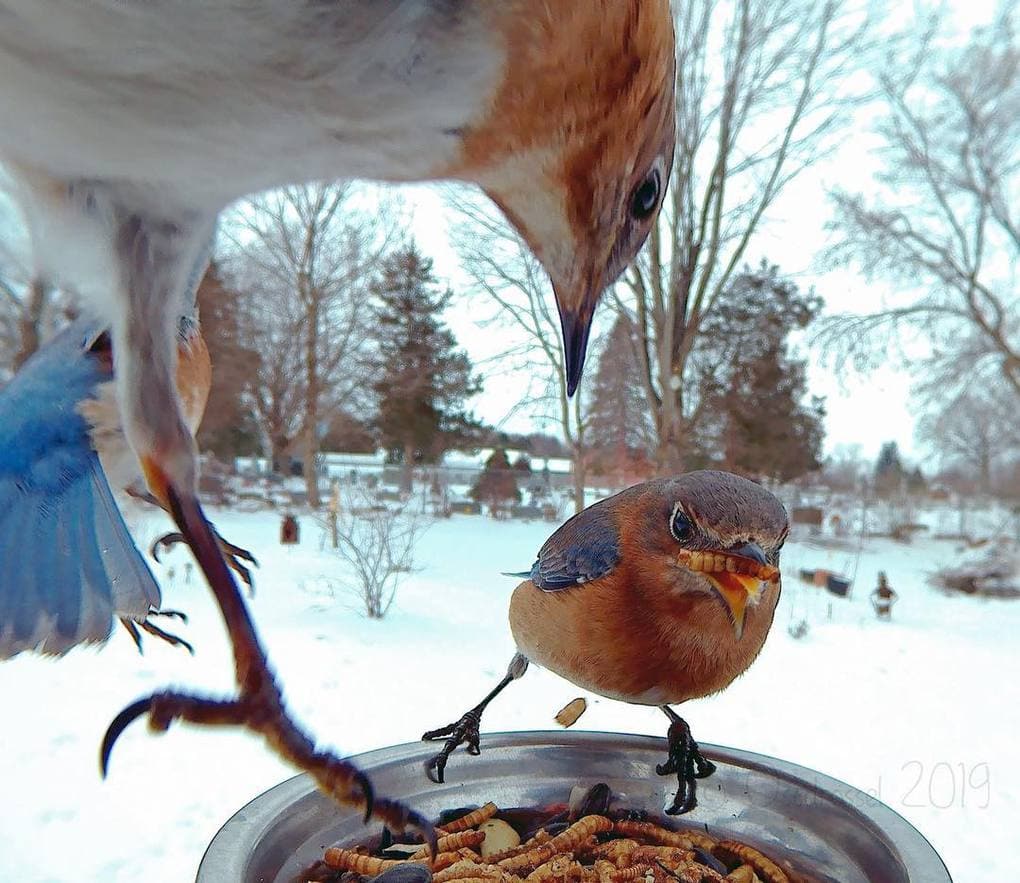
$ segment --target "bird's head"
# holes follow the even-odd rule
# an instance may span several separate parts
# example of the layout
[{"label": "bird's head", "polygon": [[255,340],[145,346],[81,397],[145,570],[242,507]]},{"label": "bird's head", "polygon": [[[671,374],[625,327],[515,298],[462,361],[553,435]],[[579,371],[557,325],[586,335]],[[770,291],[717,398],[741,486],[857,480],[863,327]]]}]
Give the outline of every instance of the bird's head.
[{"label": "bird's head", "polygon": [[462,165],[455,176],[474,180],[495,201],[549,273],[560,314],[568,394],[574,393],[581,376],[593,313],[601,295],[635,257],[656,221],[672,167],[675,139],[675,73],[673,24],[668,0],[594,0],[582,3],[517,3],[493,4],[494,25],[505,39],[507,60],[500,86],[486,115],[464,131]]},{"label": "bird's head", "polygon": [[653,547],[651,552],[664,563],[678,592],[710,594],[726,611],[738,640],[742,637],[747,608],[757,603],[766,585],[779,582],[779,553],[788,532],[788,514],[776,497],[760,485],[729,473],[706,470],[656,482],[657,504],[647,511],[652,522],[644,529]]}]

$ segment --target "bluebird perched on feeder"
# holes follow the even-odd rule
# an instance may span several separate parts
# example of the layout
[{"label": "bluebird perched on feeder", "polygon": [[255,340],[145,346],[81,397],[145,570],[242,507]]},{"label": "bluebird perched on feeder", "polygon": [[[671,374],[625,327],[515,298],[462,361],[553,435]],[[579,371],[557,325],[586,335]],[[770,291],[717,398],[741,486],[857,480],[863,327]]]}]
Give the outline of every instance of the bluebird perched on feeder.
[{"label": "bluebird perched on feeder", "polygon": [[[371,805],[369,785],[353,767],[319,751],[289,717],[249,615],[197,499],[195,449],[174,384],[176,319],[205,265],[217,216],[228,203],[253,191],[289,183],[356,177],[393,181],[455,180],[477,184],[495,201],[548,270],[560,310],[568,385],[572,392],[580,377],[592,313],[602,291],[637,253],[656,217],[672,164],[674,141],[674,43],[669,0],[461,0],[351,0],[347,2],[145,3],[128,0],[0,0],[0,155],[21,190],[34,248],[44,271],[90,297],[112,332],[119,411],[151,492],[172,514],[211,586],[232,639],[239,698],[223,702],[167,691],[134,704],[113,723],[103,753],[132,718],[148,713],[151,726],[163,730],[174,720],[253,728],[339,800]],[[389,804],[376,803],[376,815],[385,818]]]},{"label": "bluebird perched on feeder", "polygon": [[426,740],[446,739],[443,749],[427,765],[429,775],[441,783],[448,758],[458,745],[466,744],[469,753],[478,754],[480,717],[490,701],[534,662],[595,693],[632,704],[659,706],[670,719],[667,762],[657,768],[660,775],[677,774],[680,786],[668,813],[686,813],[696,805],[696,779],[710,775],[715,767],[700,752],[687,724],[669,706],[722,691],[755,660],[769,631],[780,592],[779,553],[788,531],[788,517],[781,503],[761,485],[725,472],[700,471],[640,484],[596,504],[570,519],[545,542],[530,572],[510,575],[527,577],[512,594],[509,621],[518,650],[500,684],[456,723],[423,734]]}]

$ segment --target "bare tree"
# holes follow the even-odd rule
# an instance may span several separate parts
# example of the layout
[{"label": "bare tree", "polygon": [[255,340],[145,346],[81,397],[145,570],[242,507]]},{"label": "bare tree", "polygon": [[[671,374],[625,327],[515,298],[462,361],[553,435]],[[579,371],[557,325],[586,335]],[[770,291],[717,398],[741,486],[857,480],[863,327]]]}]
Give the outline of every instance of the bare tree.
[{"label": "bare tree", "polygon": [[587,434],[588,424],[582,387],[572,399],[568,398],[560,324],[548,277],[525,243],[490,205],[461,192],[449,191],[446,197],[447,206],[452,212],[451,240],[471,285],[470,296],[483,295],[494,309],[482,325],[510,329],[518,342],[499,355],[500,363],[528,373],[531,379],[516,407],[547,413],[556,422],[572,455],[575,512],[583,510],[588,450]]},{"label": "bare tree", "polygon": [[336,553],[351,568],[352,574],[346,586],[359,597],[369,618],[382,619],[390,609],[403,575],[411,571],[416,542],[427,525],[423,517],[410,503],[395,510],[379,506],[366,490],[356,488],[345,494],[333,521],[332,512],[328,526],[332,532],[334,522],[337,539]]},{"label": "bare tree", "polygon": [[0,179],[0,368],[12,372],[17,370],[36,350],[58,317],[58,308],[62,300],[57,290],[43,278],[32,273],[25,233],[19,216],[11,207],[7,209],[2,179]]},{"label": "bare tree", "polygon": [[938,408],[923,417],[918,426],[918,435],[934,447],[944,468],[960,467],[975,477],[980,492],[990,494],[1000,469],[1004,470],[1015,460],[1020,458],[1020,420],[1017,415],[1017,401],[1010,388],[1000,379],[994,384],[972,384],[959,394],[941,402]]},{"label": "bare tree", "polygon": [[980,378],[998,373],[1015,395],[1014,411],[1020,407],[1020,300],[1016,295],[1016,274],[1020,266],[1020,50],[1016,34],[1017,12],[1007,4],[991,26],[975,31],[966,47],[941,48],[930,28],[907,64],[890,62],[879,78],[886,114],[878,129],[885,144],[880,198],[840,191],[833,194],[837,209],[835,258],[851,261],[870,275],[888,278],[899,288],[895,305],[872,315],[835,317],[826,328],[823,343],[837,341],[843,354],[861,354],[862,348],[887,343],[889,335],[905,329],[920,331],[933,345],[920,391],[935,401],[961,395]]},{"label": "bare tree", "polygon": [[618,309],[631,322],[646,399],[656,421],[656,467],[663,472],[677,471],[683,464],[691,431],[700,418],[697,395],[689,378],[691,359],[705,319],[739,267],[774,204],[790,181],[832,148],[849,109],[861,100],[851,85],[868,45],[870,13],[834,0],[694,0],[677,5],[677,141],[671,190],[645,249],[616,289]]},{"label": "bare tree", "polygon": [[228,246],[221,259],[239,289],[250,294],[246,313],[249,344],[260,353],[261,365],[250,389],[254,408],[269,439],[275,457],[300,437],[308,504],[315,509],[320,503],[316,462],[322,429],[340,408],[356,406],[365,385],[357,367],[367,342],[368,285],[377,260],[386,247],[388,229],[382,219],[393,213],[365,210],[353,185],[313,184],[269,192],[254,198],[237,208],[223,229]]}]

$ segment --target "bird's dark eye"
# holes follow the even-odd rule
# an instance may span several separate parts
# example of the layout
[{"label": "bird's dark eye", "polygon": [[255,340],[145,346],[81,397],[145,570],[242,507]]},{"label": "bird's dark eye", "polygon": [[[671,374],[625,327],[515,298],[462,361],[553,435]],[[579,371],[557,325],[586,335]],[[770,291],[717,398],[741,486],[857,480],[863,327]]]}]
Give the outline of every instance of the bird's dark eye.
[{"label": "bird's dark eye", "polygon": [[661,181],[658,169],[652,169],[634,191],[631,200],[630,214],[635,220],[644,220],[651,216],[658,204],[660,195]]},{"label": "bird's dark eye", "polygon": [[692,538],[695,531],[693,523],[678,503],[673,512],[670,523],[670,531],[674,538],[679,542],[683,542]]}]

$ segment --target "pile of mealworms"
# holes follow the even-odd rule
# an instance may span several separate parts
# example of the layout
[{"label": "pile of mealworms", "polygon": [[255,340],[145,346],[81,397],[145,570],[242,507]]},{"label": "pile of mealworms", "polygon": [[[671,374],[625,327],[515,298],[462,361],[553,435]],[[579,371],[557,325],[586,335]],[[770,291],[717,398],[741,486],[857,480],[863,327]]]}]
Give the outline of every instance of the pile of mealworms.
[{"label": "pile of mealworms", "polygon": [[794,871],[786,861],[771,859],[753,846],[731,839],[717,839],[698,829],[674,829],[650,820],[641,812],[609,810],[609,788],[603,784],[590,788],[571,810],[560,805],[540,810],[501,810],[493,803],[449,817],[438,828],[438,850],[433,857],[421,843],[398,843],[387,835],[376,849],[329,847],[322,860],[298,879],[304,883],[479,883],[709,883],[716,880],[732,883],[810,883],[810,878]]}]

